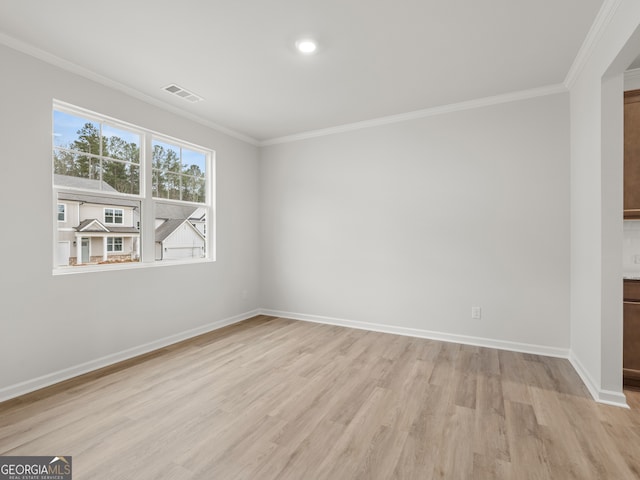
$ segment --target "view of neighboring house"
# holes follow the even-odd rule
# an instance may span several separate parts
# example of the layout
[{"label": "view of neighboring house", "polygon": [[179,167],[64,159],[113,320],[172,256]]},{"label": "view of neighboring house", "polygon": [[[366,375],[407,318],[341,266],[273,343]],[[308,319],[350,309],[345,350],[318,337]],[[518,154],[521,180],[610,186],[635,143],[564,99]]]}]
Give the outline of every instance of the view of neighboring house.
[{"label": "view of neighboring house", "polygon": [[206,209],[201,207],[190,213],[189,220],[197,230],[201,233],[203,237],[206,237],[207,232],[206,231]]},{"label": "view of neighboring house", "polygon": [[[119,200],[117,205],[100,196],[77,193],[61,192],[58,197],[57,208],[57,228],[58,232],[57,251],[57,262],[60,266],[111,262],[138,261],[140,256],[140,233],[138,228],[139,214],[139,202],[125,199]],[[56,186],[97,190],[108,192],[116,191],[104,181],[60,175],[54,175]]]},{"label": "view of neighboring house", "polygon": [[[112,200],[96,195],[63,191],[58,195],[57,210],[57,262],[59,266],[120,262],[136,262],[140,260],[140,201],[119,198],[116,205]],[[169,260],[204,257],[206,253],[206,209],[197,207],[162,203],[158,202],[155,206],[155,260]],[[57,187],[97,190],[108,193],[117,191],[104,181],[55,174],[54,179]]]},{"label": "view of neighboring house", "polygon": [[205,256],[206,214],[205,209],[186,206],[181,206],[169,204],[157,203],[155,210],[155,260],[166,260],[192,258],[201,258]]}]

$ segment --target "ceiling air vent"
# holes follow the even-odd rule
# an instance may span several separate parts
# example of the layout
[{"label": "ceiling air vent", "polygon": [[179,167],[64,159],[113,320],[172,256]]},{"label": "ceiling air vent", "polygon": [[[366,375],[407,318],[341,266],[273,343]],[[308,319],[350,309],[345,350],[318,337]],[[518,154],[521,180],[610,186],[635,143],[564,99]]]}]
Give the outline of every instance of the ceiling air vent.
[{"label": "ceiling air vent", "polygon": [[192,103],[198,102],[203,100],[203,98],[175,84],[170,84],[162,89],[185,100]]}]

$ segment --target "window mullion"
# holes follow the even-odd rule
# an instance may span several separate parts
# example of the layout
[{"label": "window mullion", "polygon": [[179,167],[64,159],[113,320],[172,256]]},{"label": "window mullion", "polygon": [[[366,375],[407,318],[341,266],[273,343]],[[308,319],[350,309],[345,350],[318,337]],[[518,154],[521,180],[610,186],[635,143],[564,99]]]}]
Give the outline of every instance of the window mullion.
[{"label": "window mullion", "polygon": [[99,172],[100,188],[102,191],[103,187],[103,171],[104,165],[103,165],[102,136],[102,129],[103,125],[101,121],[99,124],[98,145],[99,149],[98,148],[99,158]]},{"label": "window mullion", "polygon": [[152,135],[146,132],[143,136],[140,155],[141,165],[141,179],[142,187],[141,214],[140,237],[139,242],[141,242],[141,259],[143,263],[151,263],[155,262],[155,212],[152,191],[153,193],[152,155]]}]

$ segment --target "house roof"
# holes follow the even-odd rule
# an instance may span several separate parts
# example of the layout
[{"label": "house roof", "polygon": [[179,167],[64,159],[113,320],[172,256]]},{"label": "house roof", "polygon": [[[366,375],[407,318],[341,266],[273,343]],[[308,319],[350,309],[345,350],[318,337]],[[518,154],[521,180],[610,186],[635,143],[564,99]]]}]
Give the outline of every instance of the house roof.
[{"label": "house roof", "polygon": [[102,224],[99,220],[95,219],[84,219],[76,228],[76,230],[82,232],[109,232],[106,226]]},{"label": "house roof", "polygon": [[58,174],[54,174],[54,182],[55,186],[87,189],[112,192],[117,192],[117,190],[107,183],[107,182],[95,179],[85,178]]},{"label": "house roof", "polygon": [[117,227],[109,226],[107,227],[110,233],[116,233],[129,234],[133,233],[138,234],[139,232],[138,228],[132,227]]},{"label": "house roof", "polygon": [[183,220],[189,218],[197,209],[197,207],[183,205],[179,205],[162,203],[159,202],[155,204],[155,218],[168,220],[169,219],[179,219]]},{"label": "house roof", "polygon": [[156,228],[155,233],[155,242],[162,242],[182,224],[188,220],[185,219],[169,219]]},{"label": "house roof", "polygon": [[[68,176],[58,174],[54,174],[54,184],[59,187],[79,188],[100,191],[109,193],[117,191],[106,182],[92,179]],[[114,200],[111,198],[107,198],[96,195],[68,192],[61,192],[58,197],[58,201],[74,201],[102,205],[114,205]],[[135,208],[140,206],[140,202],[135,200],[123,199],[117,199],[117,206],[131,207]]]},{"label": "house roof", "polygon": [[97,219],[93,218],[94,219],[86,219],[81,222],[75,229],[79,232],[94,232],[105,233],[138,234],[139,230],[133,227],[114,227],[105,225]]},{"label": "house roof", "polygon": [[201,207],[198,207],[194,212],[190,214],[189,219],[192,221],[205,221],[206,219],[206,209]]},{"label": "house roof", "polygon": [[115,203],[112,198],[106,198],[98,196],[65,192],[61,192],[58,197],[58,201],[72,201],[100,205],[108,205],[118,207],[126,207],[137,208],[140,206],[140,202],[135,200],[119,199]]},{"label": "house roof", "polygon": [[193,226],[193,224],[187,219],[169,219],[162,224],[156,228],[155,239],[156,242],[162,242],[165,240],[183,224],[185,224],[194,231],[197,235],[203,239],[205,238],[199,230]]}]

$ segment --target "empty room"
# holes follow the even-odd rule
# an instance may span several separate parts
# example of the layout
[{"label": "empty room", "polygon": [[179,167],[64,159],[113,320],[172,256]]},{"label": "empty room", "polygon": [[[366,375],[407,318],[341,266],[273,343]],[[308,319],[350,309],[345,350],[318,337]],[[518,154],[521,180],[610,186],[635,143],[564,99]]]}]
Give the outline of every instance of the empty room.
[{"label": "empty room", "polygon": [[640,479],[640,4],[637,0],[485,1],[262,1],[106,2],[4,0],[0,4],[0,144],[3,153],[0,192],[5,220],[0,242],[0,479],[421,479]]}]

